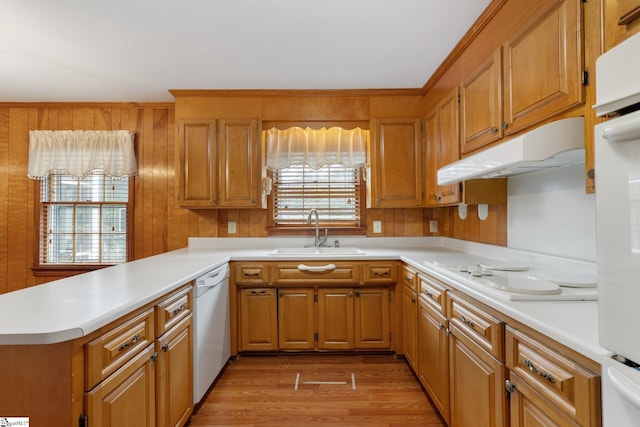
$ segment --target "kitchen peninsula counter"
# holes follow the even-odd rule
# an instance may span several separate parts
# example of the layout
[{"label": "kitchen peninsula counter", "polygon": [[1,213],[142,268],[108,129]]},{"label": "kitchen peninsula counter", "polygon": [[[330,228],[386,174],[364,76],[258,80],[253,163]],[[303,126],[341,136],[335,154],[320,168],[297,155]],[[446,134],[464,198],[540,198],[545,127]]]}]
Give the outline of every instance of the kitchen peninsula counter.
[{"label": "kitchen peninsula counter", "polygon": [[597,301],[511,301],[490,295],[457,276],[441,268],[425,265],[430,255],[456,251],[497,259],[509,259],[535,267],[567,262],[575,264],[574,268],[585,269],[595,272],[595,265],[591,263],[533,254],[495,246],[437,237],[407,238],[386,238],[340,237],[340,246],[358,246],[365,254],[347,255],[271,255],[271,250],[280,247],[302,247],[309,243],[309,238],[244,238],[190,239],[188,248],[178,250],[21,290],[0,295],[0,345],[49,344],[71,340],[85,336],[191,281],[210,270],[229,261],[356,260],[400,260],[445,282],[450,286],[599,363],[600,357],[607,352],[598,345]]}]

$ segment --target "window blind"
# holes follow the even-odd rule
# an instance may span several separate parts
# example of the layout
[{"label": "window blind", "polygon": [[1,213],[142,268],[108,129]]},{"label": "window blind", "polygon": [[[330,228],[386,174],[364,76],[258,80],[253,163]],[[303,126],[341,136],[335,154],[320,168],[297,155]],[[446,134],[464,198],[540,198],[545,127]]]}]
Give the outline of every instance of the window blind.
[{"label": "window blind", "polygon": [[52,174],[42,180],[41,189],[40,222],[40,264],[111,264],[125,262],[128,254],[127,239],[129,203],[129,179],[115,179],[99,174],[89,175],[82,179],[78,179],[62,174]]},{"label": "window blind", "polygon": [[306,225],[307,216],[310,209],[315,208],[318,212],[321,224],[328,226],[359,226],[360,218],[360,168],[349,168],[339,165],[331,165],[315,170],[305,165],[294,165],[287,168],[273,171],[273,221],[275,226],[290,225]]}]

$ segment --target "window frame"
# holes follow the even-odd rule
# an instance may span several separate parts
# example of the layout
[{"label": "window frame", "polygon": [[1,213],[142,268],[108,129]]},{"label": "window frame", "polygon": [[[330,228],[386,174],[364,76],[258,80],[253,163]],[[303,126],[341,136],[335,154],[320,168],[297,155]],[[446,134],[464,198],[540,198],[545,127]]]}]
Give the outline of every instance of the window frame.
[{"label": "window frame", "polygon": [[[359,175],[360,180],[359,187],[359,191],[360,205],[359,203],[360,214],[359,225],[355,226],[336,225],[322,222],[322,218],[320,218],[319,227],[323,229],[327,228],[329,232],[352,235],[366,235],[367,230],[366,223],[366,181],[363,176],[364,172],[361,168]],[[266,230],[268,235],[287,235],[291,236],[296,235],[315,235],[315,224],[287,225],[275,225],[273,216],[274,210],[274,195],[273,190],[267,198],[267,209],[268,213],[267,226]],[[273,171],[267,170],[267,176],[273,180]]]},{"label": "window frame", "polygon": [[[35,277],[51,277],[73,275],[100,269],[116,265],[123,263],[62,263],[56,264],[42,263],[40,257],[40,250],[42,242],[41,225],[42,204],[41,193],[45,180],[39,180],[35,183],[34,200],[34,238],[35,242],[34,247],[34,263],[32,270]],[[128,196],[126,222],[127,226],[126,231],[126,242],[127,246],[125,263],[133,260],[134,226],[134,206],[135,184],[134,177],[124,178],[128,180]],[[96,202],[96,204],[106,204],[103,202]]]}]

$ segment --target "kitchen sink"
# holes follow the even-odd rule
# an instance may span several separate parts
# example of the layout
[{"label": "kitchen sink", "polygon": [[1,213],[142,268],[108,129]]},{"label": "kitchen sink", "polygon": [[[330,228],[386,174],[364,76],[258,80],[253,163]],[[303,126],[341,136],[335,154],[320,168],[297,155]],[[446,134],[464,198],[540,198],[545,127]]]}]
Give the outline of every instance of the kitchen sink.
[{"label": "kitchen sink", "polygon": [[363,255],[366,253],[357,247],[293,247],[291,248],[277,248],[270,252],[269,255],[274,256],[328,256]]}]

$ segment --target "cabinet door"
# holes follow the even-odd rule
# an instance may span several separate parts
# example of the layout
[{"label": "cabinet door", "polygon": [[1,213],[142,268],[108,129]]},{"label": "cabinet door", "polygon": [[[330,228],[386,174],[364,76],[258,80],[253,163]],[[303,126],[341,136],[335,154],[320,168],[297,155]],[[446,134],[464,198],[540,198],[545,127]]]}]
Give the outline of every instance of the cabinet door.
[{"label": "cabinet door", "polygon": [[437,169],[459,159],[460,146],[459,133],[459,127],[458,88],[456,87],[439,103],[437,107],[426,116],[425,125],[426,146],[425,151],[425,163],[428,169],[426,175],[427,195],[425,203],[427,206],[453,204],[460,202],[460,186],[456,184],[441,186],[437,185]]},{"label": "cabinet door", "polygon": [[583,89],[581,75],[583,69],[582,46],[582,2],[578,0],[557,1],[552,8],[532,18],[528,25],[524,25],[522,31],[515,34],[504,44],[503,51],[504,59],[503,74],[505,135],[511,134],[568,109],[583,102]]},{"label": "cabinet door", "polygon": [[[582,425],[558,409],[536,391],[516,374],[509,372],[510,382],[514,389],[509,395],[509,403],[510,427],[533,427],[578,426]],[[600,425],[597,421],[592,425]]]},{"label": "cabinet door", "polygon": [[483,350],[454,325],[450,323],[450,329],[451,335],[449,339],[450,353],[450,425],[461,427],[501,427],[506,425],[506,400],[504,388],[505,376],[505,366]]},{"label": "cabinet door", "polygon": [[502,74],[501,70],[502,64],[501,50],[497,49],[494,54],[464,81],[460,87],[460,103],[461,153],[465,154],[499,139],[502,137]]},{"label": "cabinet door", "polygon": [[419,367],[418,360],[418,312],[417,295],[415,291],[403,285],[402,295],[403,325],[403,339],[404,355],[410,365],[414,370],[414,372],[418,372]]},{"label": "cabinet door", "polygon": [[445,421],[449,424],[449,355],[448,338],[446,332],[447,319],[421,297],[419,303],[418,326],[418,368],[418,375],[423,385]]},{"label": "cabinet door", "polygon": [[277,350],[278,346],[277,319],[277,302],[275,289],[241,289],[240,294],[241,336],[241,350],[249,351],[253,350],[260,351]]},{"label": "cabinet door", "polygon": [[393,208],[418,207],[422,205],[421,121],[417,119],[381,119],[373,121],[373,139],[370,154],[371,168],[372,170],[369,207],[380,208]]},{"label": "cabinet door", "polygon": [[157,349],[158,355],[156,375],[158,404],[157,426],[162,427],[170,427],[183,426],[188,421],[193,409],[193,388],[192,315],[189,315],[157,340]]},{"label": "cabinet door", "polygon": [[154,346],[152,343],[122,367],[84,395],[89,425],[106,427],[111,426],[130,426],[155,427],[156,423],[155,415],[156,407],[155,380],[155,370],[156,364],[151,357],[155,354]]},{"label": "cabinet door", "polygon": [[226,120],[220,119],[218,125],[219,130],[218,145],[218,158],[220,159],[218,180],[219,184],[219,206],[228,207],[258,207],[261,175],[260,156],[260,145],[258,137],[258,121],[253,119]]},{"label": "cabinet door", "polygon": [[389,315],[389,292],[388,288],[366,288],[354,290],[355,315],[353,327],[354,329],[355,348],[365,349],[380,348],[389,348],[390,344]]},{"label": "cabinet door", "polygon": [[312,287],[305,289],[279,289],[278,294],[278,326],[279,348],[282,350],[304,350],[313,349],[315,344],[314,340],[315,328],[314,295],[314,291]]},{"label": "cabinet door", "polygon": [[354,293],[353,289],[321,289],[318,290],[318,348],[335,350],[342,349],[350,349],[354,347]]},{"label": "cabinet door", "polygon": [[178,148],[179,176],[179,204],[184,207],[215,207],[217,202],[216,178],[217,174],[216,131],[216,120],[181,120],[179,124]]}]

